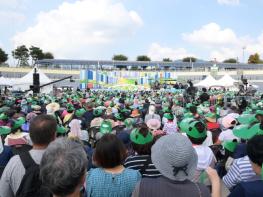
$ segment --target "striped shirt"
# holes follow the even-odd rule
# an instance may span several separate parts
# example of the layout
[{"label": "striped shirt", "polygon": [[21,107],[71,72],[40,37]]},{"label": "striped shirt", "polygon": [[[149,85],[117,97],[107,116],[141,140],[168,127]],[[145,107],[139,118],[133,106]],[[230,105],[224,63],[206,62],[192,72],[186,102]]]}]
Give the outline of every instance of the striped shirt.
[{"label": "striped shirt", "polygon": [[168,122],[164,124],[163,131],[167,133],[168,134],[173,134],[177,132],[177,125],[173,122]]},{"label": "striped shirt", "polygon": [[227,174],[223,177],[223,181],[225,184],[229,189],[232,188],[241,182],[245,182],[257,180],[261,180],[260,176],[257,176],[253,170],[250,162],[248,156],[247,156],[234,160],[234,162],[232,166],[231,166]]},{"label": "striped shirt", "polygon": [[[131,156],[127,158],[124,165],[126,169],[127,168],[137,170],[142,174],[142,177],[157,177],[161,176],[160,172],[157,170],[151,160],[150,155],[134,155],[136,156]],[[141,172],[145,164],[147,159],[150,159],[149,165],[147,166],[146,167],[144,173]]]}]

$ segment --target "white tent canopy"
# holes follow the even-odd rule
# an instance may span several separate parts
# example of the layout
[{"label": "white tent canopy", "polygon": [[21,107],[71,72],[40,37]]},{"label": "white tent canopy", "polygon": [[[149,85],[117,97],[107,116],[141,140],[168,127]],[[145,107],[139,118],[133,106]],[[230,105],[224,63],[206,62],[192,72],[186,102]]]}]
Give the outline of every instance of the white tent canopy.
[{"label": "white tent canopy", "polygon": [[231,75],[225,74],[221,79],[217,80],[217,84],[225,87],[233,87],[235,82],[238,82],[230,76]]},{"label": "white tent canopy", "polygon": [[[13,90],[19,90],[24,91],[29,89],[30,85],[33,85],[33,77],[34,69],[32,69],[29,73],[13,82]],[[40,85],[43,85],[52,82],[52,80],[47,77],[40,69],[37,69],[37,73],[39,73],[39,77]],[[49,85],[42,88],[41,89],[41,93],[50,93],[53,89],[53,85]]]},{"label": "white tent canopy", "polygon": [[12,84],[12,82],[8,79],[2,76],[0,78],[0,85],[3,86],[11,86]]},{"label": "white tent canopy", "polygon": [[205,79],[194,85],[194,86],[203,87],[209,88],[207,87],[218,85],[217,81],[210,75],[208,75]]}]

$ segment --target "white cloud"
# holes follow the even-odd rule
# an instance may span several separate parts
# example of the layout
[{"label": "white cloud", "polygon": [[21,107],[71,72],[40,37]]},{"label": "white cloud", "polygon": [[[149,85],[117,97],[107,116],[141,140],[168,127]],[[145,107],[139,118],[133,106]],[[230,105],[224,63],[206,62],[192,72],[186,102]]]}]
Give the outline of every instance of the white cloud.
[{"label": "white cloud", "polygon": [[173,60],[181,59],[188,56],[195,56],[194,54],[188,53],[186,49],[182,48],[178,48],[174,49],[173,48],[165,47],[162,46],[157,43],[152,43],[148,51],[148,56],[153,60],[160,61],[164,58],[169,58]]},{"label": "white cloud", "polygon": [[218,3],[222,5],[239,5],[240,1],[238,0],[217,0]]},{"label": "white cloud", "polygon": [[14,46],[25,44],[29,46],[32,45],[38,46],[47,51],[50,51],[54,53],[57,58],[89,58],[100,54],[95,54],[98,49],[104,48],[127,37],[133,36],[136,32],[143,24],[143,22],[139,15],[134,11],[127,10],[121,2],[115,3],[111,0],[80,0],[73,3],[64,2],[56,9],[38,14],[36,24],[28,28],[23,32],[17,33],[13,38]]},{"label": "white cloud", "polygon": [[229,28],[221,28],[218,24],[214,23],[210,23],[203,26],[199,29],[195,30],[190,33],[186,33],[182,34],[182,38],[189,43],[207,51],[209,54],[208,58],[213,59],[215,58],[220,61],[224,60],[228,58],[239,58],[239,61],[243,62],[243,47],[246,47],[245,52],[246,58],[245,56],[245,61],[247,60],[247,56],[253,53],[260,53],[263,59],[263,33],[256,38],[252,38],[252,37],[248,35],[242,36],[238,36],[235,31]]},{"label": "white cloud", "polygon": [[203,45],[216,45],[218,46],[223,45],[236,44],[237,42],[237,37],[233,30],[229,29],[230,28],[222,29],[218,24],[214,23],[209,23],[209,24],[202,26],[200,29],[196,30],[195,30],[191,33],[186,33],[182,34],[183,39],[188,42]]}]

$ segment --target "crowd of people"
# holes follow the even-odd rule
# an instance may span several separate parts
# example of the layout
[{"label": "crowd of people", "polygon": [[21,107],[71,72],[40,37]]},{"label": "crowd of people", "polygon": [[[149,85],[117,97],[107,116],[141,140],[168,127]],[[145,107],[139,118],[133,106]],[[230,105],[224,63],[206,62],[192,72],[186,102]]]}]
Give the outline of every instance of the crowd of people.
[{"label": "crowd of people", "polygon": [[[263,102],[259,93],[249,100],[237,98],[230,92],[203,90],[197,92],[195,99],[190,103],[181,92],[170,92],[166,90],[136,91],[99,90],[81,91],[70,91],[54,96],[46,94],[19,96],[2,96],[0,100],[0,197],[44,196],[67,197],[83,196],[94,197],[110,196],[119,197],[132,197],[208,196],[217,197],[226,195],[221,193],[222,187],[228,188],[230,197],[254,196],[258,197],[263,195]],[[231,99],[223,99],[227,94]]]}]

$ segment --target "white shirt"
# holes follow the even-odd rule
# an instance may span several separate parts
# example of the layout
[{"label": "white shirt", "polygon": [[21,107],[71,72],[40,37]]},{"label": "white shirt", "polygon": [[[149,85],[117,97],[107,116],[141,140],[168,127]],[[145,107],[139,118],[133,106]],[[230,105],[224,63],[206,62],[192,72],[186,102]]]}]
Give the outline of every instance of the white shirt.
[{"label": "white shirt", "polygon": [[231,129],[227,129],[227,130],[221,132],[218,139],[222,142],[227,141],[231,141],[235,139],[237,139],[239,142],[239,138],[234,135],[232,130]]},{"label": "white shirt", "polygon": [[207,131],[207,136],[205,140],[202,145],[207,146],[207,147],[213,145],[212,133],[209,131]]},{"label": "white shirt", "polygon": [[208,169],[206,168],[212,165],[214,165],[216,160],[214,155],[212,151],[209,147],[202,145],[197,145],[192,147],[196,148],[195,149],[198,156],[197,170],[203,170]]}]

